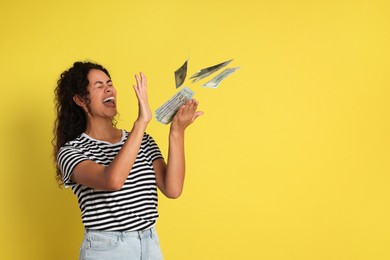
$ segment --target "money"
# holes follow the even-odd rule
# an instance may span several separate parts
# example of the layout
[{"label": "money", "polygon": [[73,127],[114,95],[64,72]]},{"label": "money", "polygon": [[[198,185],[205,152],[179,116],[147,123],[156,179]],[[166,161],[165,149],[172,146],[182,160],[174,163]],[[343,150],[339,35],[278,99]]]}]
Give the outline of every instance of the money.
[{"label": "money", "polygon": [[178,88],[184,83],[187,73],[187,69],[188,59],[179,69],[175,71],[174,76],[175,74],[175,78],[176,88]]},{"label": "money", "polygon": [[176,113],[182,105],[192,98],[195,93],[190,89],[188,87],[184,87],[170,99],[161,106],[155,111],[157,121],[158,121],[164,124],[167,124],[171,122]]},{"label": "money", "polygon": [[222,68],[228,65],[233,59],[227,61],[210,67],[202,69],[190,77],[190,79],[193,79],[192,83],[194,83],[212,74]]},{"label": "money", "polygon": [[213,88],[217,88],[222,80],[223,80],[234,72],[240,68],[241,67],[236,67],[234,68],[230,68],[226,69],[222,72],[213,78],[209,81],[202,85],[202,87]]}]

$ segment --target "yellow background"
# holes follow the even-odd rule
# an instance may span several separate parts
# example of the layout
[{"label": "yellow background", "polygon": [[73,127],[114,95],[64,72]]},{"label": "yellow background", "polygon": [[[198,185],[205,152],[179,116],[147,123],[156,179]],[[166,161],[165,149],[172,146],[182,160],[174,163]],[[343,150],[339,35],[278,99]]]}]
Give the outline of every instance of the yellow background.
[{"label": "yellow background", "polygon": [[[77,60],[91,60],[105,65],[109,70],[119,93],[119,127],[130,129],[137,114],[137,106],[132,87],[135,73],[142,71],[148,75],[150,101],[153,111],[175,93],[173,72],[189,57],[189,76],[202,68],[233,58],[229,67],[242,67],[214,90],[200,87],[206,80],[193,84],[187,80],[185,85],[193,89],[205,114],[186,133],[187,175],[184,195],[178,200],[169,200],[160,195],[160,218],[157,226],[165,258],[169,260],[230,259],[300,260],[359,259],[375,260],[390,259],[389,157],[390,103],[389,79],[390,59],[390,2],[385,0],[355,1],[268,1],[216,1],[208,0],[186,1],[91,1],[36,1],[2,0],[0,6],[0,60],[1,110],[0,219],[1,241],[0,259],[77,259],[83,231],[76,199],[71,190],[59,189],[55,181],[51,152],[52,127],[54,118],[53,91],[59,74]],[[153,120],[148,129],[166,156],[168,127]]]}]

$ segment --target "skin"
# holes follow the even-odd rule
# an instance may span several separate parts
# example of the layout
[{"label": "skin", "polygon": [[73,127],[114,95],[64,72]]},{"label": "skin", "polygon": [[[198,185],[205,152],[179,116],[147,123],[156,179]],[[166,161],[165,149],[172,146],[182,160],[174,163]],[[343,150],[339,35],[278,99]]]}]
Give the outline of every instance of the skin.
[{"label": "skin", "polygon": [[[113,191],[120,190],[124,184],[132,168],[142,141],[144,133],[148,124],[152,118],[152,113],[149,105],[147,91],[147,80],[145,74],[141,73],[139,75],[135,75],[136,83],[133,87],[138,101],[138,116],[133,125],[128,138],[117,155],[108,167],[103,166],[89,160],[79,163],[73,171],[71,178],[74,182],[96,189],[102,190]],[[198,102],[195,100],[191,100],[181,107],[172,121],[169,134],[169,146],[167,163],[162,159],[158,159],[153,162],[156,178],[157,186],[164,195],[169,198],[177,198],[181,195],[183,188],[185,173],[184,138],[186,128],[194,122],[196,118],[204,113],[197,110]],[[88,77],[89,83],[88,87],[90,95],[90,102],[87,102],[77,95],[73,97],[76,104],[84,109],[87,115],[87,125],[85,133],[92,138],[113,143],[119,142],[122,136],[122,131],[112,126],[111,118],[117,114],[116,103],[105,103],[102,101],[109,97],[114,97],[116,101],[116,91],[110,78],[102,71],[93,69],[89,72]]]}]

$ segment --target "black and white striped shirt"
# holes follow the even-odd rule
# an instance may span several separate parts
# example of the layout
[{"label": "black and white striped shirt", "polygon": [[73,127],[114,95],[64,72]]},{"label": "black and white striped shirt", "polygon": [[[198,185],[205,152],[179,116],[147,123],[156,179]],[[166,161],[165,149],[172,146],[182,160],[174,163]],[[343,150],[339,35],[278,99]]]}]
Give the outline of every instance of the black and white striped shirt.
[{"label": "black and white striped shirt", "polygon": [[78,203],[81,211],[82,221],[86,229],[90,229],[112,231],[140,231],[154,226],[158,216],[157,206],[158,202],[157,193],[156,180],[152,162],[157,159],[162,157],[160,150],[151,136],[145,133],[136,159],[132,168],[121,190],[117,191],[103,191],[90,188],[73,182],[70,178],[73,170],[77,164],[85,160],[90,160],[107,167],[119,151],[128,137],[128,132],[122,130],[122,139],[117,143],[112,144],[107,142],[96,140],[83,133],[74,140],[66,143],[59,151],[57,157],[59,166],[62,172],[63,181],[65,187],[71,187],[73,191],[78,198]]}]

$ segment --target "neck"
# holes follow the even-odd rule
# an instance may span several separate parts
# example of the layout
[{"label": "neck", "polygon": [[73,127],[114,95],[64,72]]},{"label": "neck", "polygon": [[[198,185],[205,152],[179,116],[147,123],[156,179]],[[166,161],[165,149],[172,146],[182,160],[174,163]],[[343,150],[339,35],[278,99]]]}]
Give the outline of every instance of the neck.
[{"label": "neck", "polygon": [[86,134],[95,139],[105,141],[109,141],[116,140],[118,136],[118,131],[120,131],[113,126],[112,123],[111,119],[104,118],[103,120],[103,118],[99,120],[96,119],[92,120],[88,120],[87,125],[85,132]]}]

